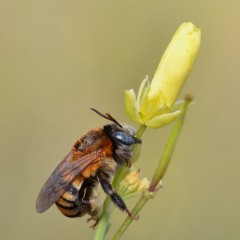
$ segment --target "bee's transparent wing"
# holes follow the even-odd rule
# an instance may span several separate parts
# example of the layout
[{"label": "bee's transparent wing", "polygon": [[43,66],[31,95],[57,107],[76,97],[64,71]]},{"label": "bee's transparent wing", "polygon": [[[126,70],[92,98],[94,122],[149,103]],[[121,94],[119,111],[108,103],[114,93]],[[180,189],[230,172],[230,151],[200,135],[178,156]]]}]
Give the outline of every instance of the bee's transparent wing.
[{"label": "bee's transparent wing", "polygon": [[86,154],[82,156],[76,157],[73,152],[70,152],[62,161],[54,171],[44,185],[41,190],[38,197],[36,204],[36,208],[37,212],[41,213],[45,211],[53,205],[57,200],[67,189],[73,180],[83,172],[86,168],[100,160],[102,155],[101,153],[101,149],[98,149],[98,152],[94,151]]}]

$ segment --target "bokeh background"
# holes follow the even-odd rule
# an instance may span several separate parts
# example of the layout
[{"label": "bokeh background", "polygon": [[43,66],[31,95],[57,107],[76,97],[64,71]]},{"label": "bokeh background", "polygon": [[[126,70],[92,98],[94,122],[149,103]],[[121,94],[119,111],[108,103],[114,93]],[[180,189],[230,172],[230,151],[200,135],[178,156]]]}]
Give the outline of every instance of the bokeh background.
[{"label": "bokeh background", "polygon": [[[173,1],[80,1],[44,0],[40,1],[26,0],[0,0],[0,7],[0,147],[0,238],[8,240],[47,239],[93,239],[94,233],[86,223],[86,218],[70,219],[63,217],[55,207],[43,214],[37,214],[35,210],[35,202],[40,189],[53,170],[66,154],[76,139],[93,128],[107,123],[88,109],[94,107],[104,112],[111,112],[118,120],[128,122],[124,113],[123,90],[131,88],[137,89],[140,82],[147,74],[152,77],[163,52],[176,29],[182,22],[191,21],[202,29],[202,43],[199,55],[183,92],[192,92],[196,103],[189,112],[170,166],[164,180],[164,188],[153,201],[149,202],[140,214],[140,220],[133,223],[124,236],[123,239],[228,239],[240,239],[240,188],[239,184],[240,154],[239,134],[240,42],[240,0],[222,1],[193,0]],[[171,127],[157,130],[148,130],[144,136],[141,159],[135,164],[142,169],[142,175],[150,178],[155,168]],[[127,215],[116,209],[113,216],[109,239]],[[127,203],[131,209],[134,205],[134,200]]]}]

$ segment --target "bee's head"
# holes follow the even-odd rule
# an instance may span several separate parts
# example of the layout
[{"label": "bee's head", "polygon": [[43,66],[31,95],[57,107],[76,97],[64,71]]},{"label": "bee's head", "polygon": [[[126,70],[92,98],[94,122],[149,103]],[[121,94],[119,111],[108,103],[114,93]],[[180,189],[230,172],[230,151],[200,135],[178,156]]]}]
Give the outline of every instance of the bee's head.
[{"label": "bee's head", "polygon": [[136,133],[136,131],[133,127],[126,124],[121,125],[121,124],[108,113],[104,114],[101,113],[95,109],[91,108],[91,110],[92,110],[101,116],[113,122],[112,124],[107,124],[109,125],[104,126],[104,129],[107,134],[114,142],[118,144],[122,144],[128,146],[130,146],[137,143],[141,143],[143,141],[142,140],[135,137]]}]

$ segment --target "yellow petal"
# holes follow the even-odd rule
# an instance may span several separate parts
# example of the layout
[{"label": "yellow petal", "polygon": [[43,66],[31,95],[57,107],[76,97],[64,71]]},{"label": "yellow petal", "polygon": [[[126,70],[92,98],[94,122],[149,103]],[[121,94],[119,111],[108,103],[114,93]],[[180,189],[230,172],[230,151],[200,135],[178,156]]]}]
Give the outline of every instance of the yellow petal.
[{"label": "yellow petal", "polygon": [[129,89],[131,90],[125,90],[125,111],[129,119],[135,122],[140,123],[140,121],[138,113],[138,109],[136,97],[135,93],[133,89]]},{"label": "yellow petal", "polygon": [[139,109],[141,112],[141,110],[145,104],[147,97],[149,91],[150,85],[148,78],[148,76],[146,76],[144,80],[142,82],[139,88],[137,99],[138,107],[139,105]]},{"label": "yellow petal", "polygon": [[177,31],[174,35],[163,56],[158,67],[151,84],[149,93],[148,95],[150,108],[148,114],[149,116],[153,114],[158,110],[165,106],[170,109],[178,97],[180,91],[184,84],[191,70],[199,48],[201,40],[201,31],[195,26],[190,22],[188,23],[184,23],[179,27]]},{"label": "yellow petal", "polygon": [[145,123],[147,127],[154,128],[159,128],[171,123],[172,122],[180,115],[181,111],[176,111],[174,112],[165,114],[154,117],[146,123]]}]

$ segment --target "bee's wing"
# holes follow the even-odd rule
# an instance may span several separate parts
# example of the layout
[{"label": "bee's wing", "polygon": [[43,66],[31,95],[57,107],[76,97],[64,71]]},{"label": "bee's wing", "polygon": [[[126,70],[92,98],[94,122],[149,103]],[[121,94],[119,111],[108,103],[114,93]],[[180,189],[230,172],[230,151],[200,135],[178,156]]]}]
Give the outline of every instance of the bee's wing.
[{"label": "bee's wing", "polygon": [[45,211],[53,205],[62,194],[66,191],[68,187],[75,178],[83,171],[89,166],[93,164],[101,159],[101,149],[98,149],[98,152],[94,151],[85,155],[79,157],[73,160],[73,152],[70,152],[62,161],[57,167],[46,182],[42,188],[39,194],[36,204],[36,208],[37,212],[41,213]]}]

